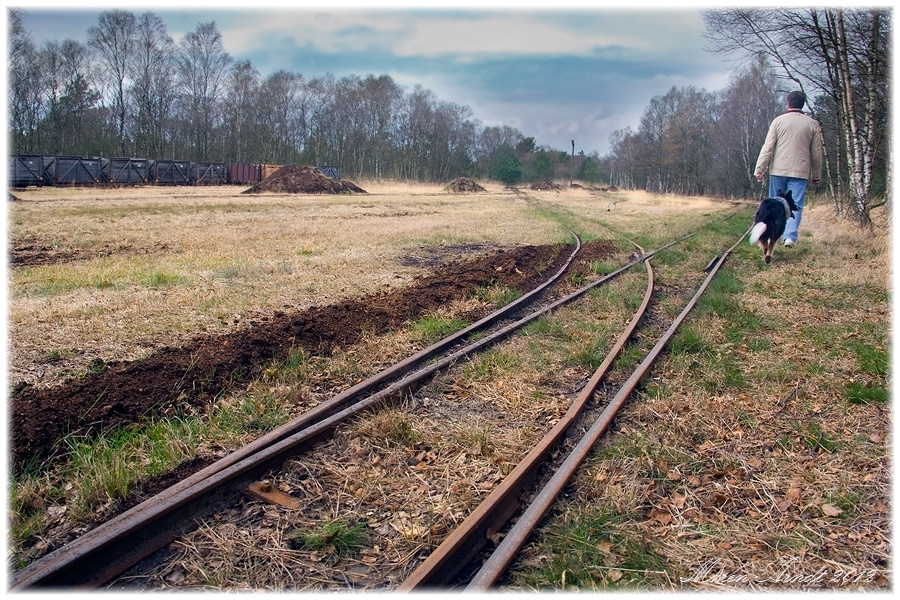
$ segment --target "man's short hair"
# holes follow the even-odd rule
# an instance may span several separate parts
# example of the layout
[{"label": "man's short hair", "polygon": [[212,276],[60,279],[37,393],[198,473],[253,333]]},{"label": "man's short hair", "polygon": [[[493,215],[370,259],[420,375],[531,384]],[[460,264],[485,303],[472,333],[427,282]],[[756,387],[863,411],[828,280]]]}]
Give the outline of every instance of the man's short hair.
[{"label": "man's short hair", "polygon": [[806,101],[806,95],[801,91],[791,91],[787,96],[787,103],[790,108],[797,109],[802,109]]}]

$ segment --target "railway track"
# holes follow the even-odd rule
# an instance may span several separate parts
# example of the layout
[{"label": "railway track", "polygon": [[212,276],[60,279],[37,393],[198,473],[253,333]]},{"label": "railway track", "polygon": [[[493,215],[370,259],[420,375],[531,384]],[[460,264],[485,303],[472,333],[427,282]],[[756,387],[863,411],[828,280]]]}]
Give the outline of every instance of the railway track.
[{"label": "railway track", "polygon": [[[565,415],[516,468],[398,589],[404,591],[448,584],[485,546],[489,535],[501,531],[520,507],[516,498],[524,487],[533,484],[539,467],[577,419],[618,352],[634,332],[653,294],[653,272],[648,260],[655,254],[696,235],[695,231],[646,254],[641,248],[619,269],[554,302],[548,302],[523,317],[515,316],[545,293],[562,276],[581,248],[577,236],[572,254],[561,269],[543,285],[508,306],[341,393],[295,419],[37,561],[12,576],[11,588],[16,591],[47,588],[103,586],[159,549],[253,485],[288,458],[306,450],[328,436],[341,423],[369,409],[412,393],[438,372],[512,335],[517,330],[640,264],[646,267],[648,284],[642,304],[612,350]],[[521,523],[535,523],[543,514],[559,489],[605,428],[666,342],[662,338],[645,361],[644,372],[634,374],[630,390],[624,386],[583,440],[509,533],[470,585],[475,589],[486,589],[494,584],[531,530]],[[708,284],[731,249],[709,264]],[[706,282],[681,314],[686,315],[705,288]],[[670,328],[673,333],[683,316],[679,317]]]}]

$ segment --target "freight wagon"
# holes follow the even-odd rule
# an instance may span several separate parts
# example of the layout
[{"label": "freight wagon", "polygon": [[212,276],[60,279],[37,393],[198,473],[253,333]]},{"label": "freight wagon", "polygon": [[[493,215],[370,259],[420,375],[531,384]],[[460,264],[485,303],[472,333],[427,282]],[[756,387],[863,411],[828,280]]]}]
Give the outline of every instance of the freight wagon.
[{"label": "freight wagon", "polygon": [[[229,162],[196,162],[160,159],[154,160],[131,158],[118,158],[44,155],[12,155],[9,160],[9,188],[21,189],[31,186],[156,185],[255,185],[284,165]],[[324,174],[336,180],[340,180],[340,166],[322,166],[316,168]]]}]

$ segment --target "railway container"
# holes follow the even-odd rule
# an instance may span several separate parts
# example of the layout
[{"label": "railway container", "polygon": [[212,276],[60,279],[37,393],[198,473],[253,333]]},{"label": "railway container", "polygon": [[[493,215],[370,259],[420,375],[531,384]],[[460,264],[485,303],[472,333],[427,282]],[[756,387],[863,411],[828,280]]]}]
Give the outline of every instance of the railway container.
[{"label": "railway container", "polygon": [[227,176],[227,171],[224,162],[215,163],[208,162],[204,163],[191,163],[191,178],[194,185],[225,185],[228,183]]},{"label": "railway container", "polygon": [[320,166],[316,167],[320,172],[329,177],[336,180],[340,180],[341,170],[339,166]]},{"label": "railway container", "polygon": [[234,162],[226,162],[225,164],[227,173],[228,183],[235,184],[243,184],[252,185],[259,182],[262,178],[261,174],[262,170],[260,164],[254,164]]},{"label": "railway container", "polygon": [[102,158],[87,158],[80,156],[55,156],[53,157],[45,157],[44,164],[44,171],[45,179],[49,178],[53,185],[93,185],[101,182],[105,178],[102,169]]},{"label": "railway container", "polygon": [[151,162],[150,171],[151,182],[160,185],[188,185],[192,184],[190,169],[191,165],[188,161],[165,160],[156,160]]},{"label": "railway container", "polygon": [[261,178],[263,181],[283,166],[279,164],[261,164]]},{"label": "railway container", "polygon": [[112,158],[100,159],[103,161],[102,170],[107,183],[119,185],[125,185],[146,184],[150,182],[150,161],[145,159],[139,159],[122,157],[120,158]]},{"label": "railway container", "polygon": [[9,186],[16,188],[24,188],[30,186],[42,186],[44,182],[43,156],[39,155],[16,155],[10,157],[8,177],[9,177]]}]

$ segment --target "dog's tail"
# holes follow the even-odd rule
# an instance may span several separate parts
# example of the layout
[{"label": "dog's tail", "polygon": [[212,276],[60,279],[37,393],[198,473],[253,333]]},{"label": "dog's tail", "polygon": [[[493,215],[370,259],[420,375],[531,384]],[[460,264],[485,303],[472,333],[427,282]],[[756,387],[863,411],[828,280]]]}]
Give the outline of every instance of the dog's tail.
[{"label": "dog's tail", "polygon": [[759,240],[766,229],[766,224],[762,222],[757,222],[753,227],[750,232],[749,241],[750,244],[756,244]]}]

